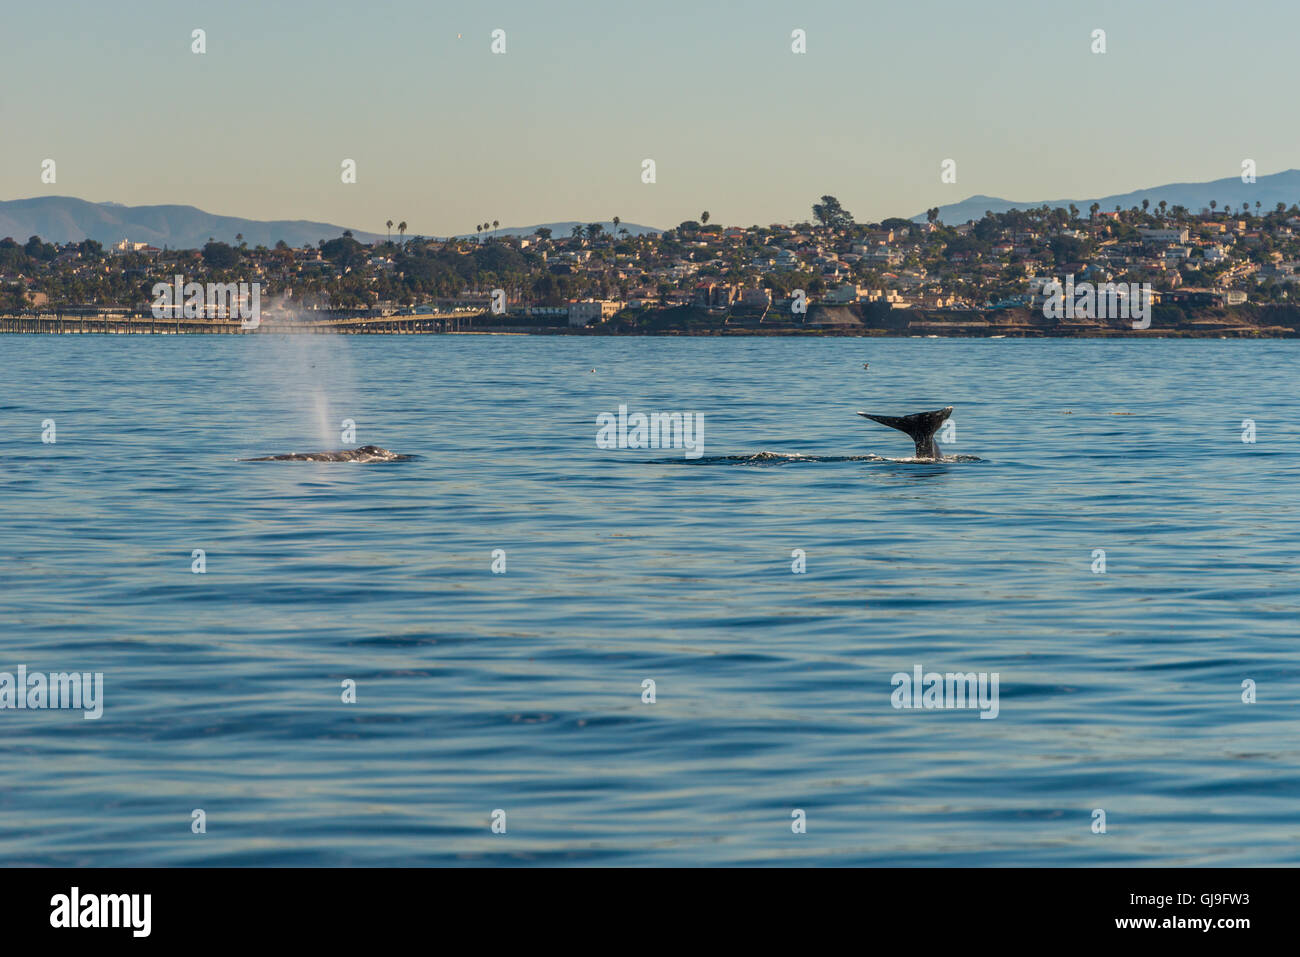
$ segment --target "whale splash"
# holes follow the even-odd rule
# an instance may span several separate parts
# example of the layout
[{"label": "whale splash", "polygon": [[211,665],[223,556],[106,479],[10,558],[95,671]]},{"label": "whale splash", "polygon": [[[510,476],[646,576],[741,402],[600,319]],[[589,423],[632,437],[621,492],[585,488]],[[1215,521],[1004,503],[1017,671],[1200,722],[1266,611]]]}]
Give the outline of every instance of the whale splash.
[{"label": "whale splash", "polygon": [[844,455],[824,455],[762,451],[757,453],[719,456],[708,456],[695,459],[676,458],[647,460],[644,464],[728,465],[762,467],[825,463],[886,463],[904,465],[944,465],[986,461],[980,457],[971,455],[944,455],[937,458],[919,457],[890,458],[872,454]]}]

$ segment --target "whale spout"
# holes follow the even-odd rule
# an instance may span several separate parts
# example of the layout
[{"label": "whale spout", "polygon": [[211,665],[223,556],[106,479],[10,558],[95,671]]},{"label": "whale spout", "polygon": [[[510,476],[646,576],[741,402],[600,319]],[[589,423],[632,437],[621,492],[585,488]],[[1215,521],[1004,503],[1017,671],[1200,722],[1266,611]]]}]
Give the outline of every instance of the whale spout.
[{"label": "whale spout", "polygon": [[356,449],[307,453],[296,453],[276,455],[242,460],[243,461],[288,461],[373,463],[401,461],[411,458],[410,456],[398,454],[374,445],[367,445]]},{"label": "whale spout", "polygon": [[923,412],[902,416],[886,416],[860,412],[856,413],[871,420],[906,433],[912,438],[915,444],[915,454],[917,458],[936,459],[942,457],[933,436],[953,412],[953,406],[934,411]]}]

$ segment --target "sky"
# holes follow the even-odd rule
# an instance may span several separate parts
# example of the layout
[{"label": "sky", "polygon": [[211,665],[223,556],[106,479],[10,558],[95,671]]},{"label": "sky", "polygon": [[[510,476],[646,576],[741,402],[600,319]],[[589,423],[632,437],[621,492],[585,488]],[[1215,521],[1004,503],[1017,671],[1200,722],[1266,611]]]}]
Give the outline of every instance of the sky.
[{"label": "sky", "polygon": [[[0,91],[0,200],[59,194],[132,205],[175,203],[253,219],[312,219],[382,233],[388,219],[408,222],[410,235],[463,233],[488,220],[515,227],[550,221],[612,219],[665,228],[709,210],[713,222],[744,225],[806,220],[820,195],[834,194],[860,222],[913,214],[978,193],[1023,201],[1094,195],[1237,175],[1249,157],[1262,175],[1300,166],[1293,62],[1300,7],[1294,0],[1212,3],[1207,0],[1006,0],[978,5],[967,0],[726,2],[722,0],[355,0],[206,0],[46,0],[5,4],[0,16],[0,54],[7,80]],[[56,183],[41,182],[42,160],[56,160]],[[341,182],[343,160],[356,160],[356,183]],[[192,30],[206,32],[206,54],[192,53]],[[945,159],[956,160],[956,183],[940,182]],[[791,52],[795,29],[806,31],[806,54]],[[1106,31],[1106,53],[1092,53],[1095,29]],[[654,159],[656,182],[641,182],[644,159]],[[505,54],[491,52],[495,29],[505,30]]]}]

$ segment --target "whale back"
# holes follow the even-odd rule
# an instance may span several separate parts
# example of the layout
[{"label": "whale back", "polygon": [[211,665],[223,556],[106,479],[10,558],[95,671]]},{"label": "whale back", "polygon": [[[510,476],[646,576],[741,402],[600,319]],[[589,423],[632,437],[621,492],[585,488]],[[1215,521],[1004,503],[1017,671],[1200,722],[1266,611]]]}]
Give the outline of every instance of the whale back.
[{"label": "whale back", "polygon": [[401,461],[411,458],[409,456],[397,454],[376,445],[367,445],[355,449],[309,453],[291,453],[244,460],[245,461],[297,461],[320,462],[351,462],[368,463]]}]

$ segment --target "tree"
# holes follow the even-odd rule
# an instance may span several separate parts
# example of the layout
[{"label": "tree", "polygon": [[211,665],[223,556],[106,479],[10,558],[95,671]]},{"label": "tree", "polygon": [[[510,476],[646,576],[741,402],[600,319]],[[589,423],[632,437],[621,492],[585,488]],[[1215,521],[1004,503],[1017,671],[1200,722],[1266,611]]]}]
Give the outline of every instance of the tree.
[{"label": "tree", "polygon": [[499,229],[499,220],[493,220],[492,225],[494,233]]},{"label": "tree", "polygon": [[336,265],[345,268],[350,266],[359,265],[365,261],[366,256],[364,247],[350,235],[346,235],[340,238],[322,242],[320,247],[322,256]]},{"label": "tree", "polygon": [[617,234],[621,220],[619,216],[614,216],[612,219],[612,223],[615,231]]},{"label": "tree", "polygon": [[815,218],[826,228],[837,229],[851,227],[853,223],[853,216],[843,208],[838,199],[830,195],[822,195],[820,203],[814,204],[812,210]]},{"label": "tree", "polygon": [[28,311],[27,290],[22,284],[16,284],[0,287],[0,314],[13,315],[18,315]]},{"label": "tree", "polygon": [[392,228],[394,224],[393,220],[389,219],[386,224],[388,232],[388,242],[391,243],[391,234]]},{"label": "tree", "polygon": [[1062,264],[1081,261],[1087,254],[1087,244],[1080,240],[1065,236],[1054,236],[1048,244],[1057,264]]},{"label": "tree", "polygon": [[934,207],[926,210],[927,221],[932,224],[938,220],[939,212],[939,207]]},{"label": "tree", "polygon": [[215,269],[222,269],[234,267],[237,260],[237,256],[233,248],[227,244],[213,241],[209,241],[203,248],[202,256],[206,265]]},{"label": "tree", "polygon": [[710,218],[710,214],[707,210],[702,212],[700,220],[702,224],[707,225]]},{"label": "tree", "polygon": [[404,235],[407,229],[407,224],[405,221],[401,221],[398,226],[399,233],[404,240]]}]

